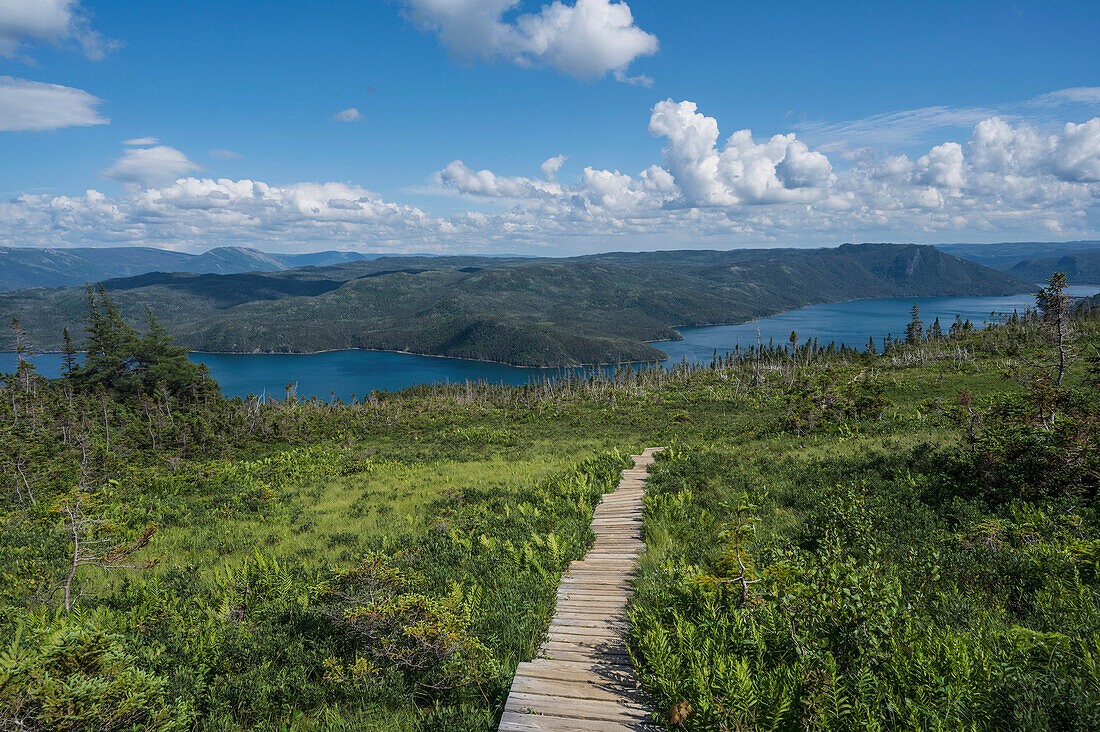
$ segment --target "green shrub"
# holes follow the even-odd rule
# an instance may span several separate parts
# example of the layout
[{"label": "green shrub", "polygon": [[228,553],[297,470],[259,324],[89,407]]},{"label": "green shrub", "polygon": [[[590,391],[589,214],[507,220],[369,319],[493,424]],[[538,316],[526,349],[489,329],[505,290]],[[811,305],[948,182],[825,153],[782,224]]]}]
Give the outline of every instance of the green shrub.
[{"label": "green shrub", "polygon": [[0,653],[0,712],[4,728],[35,730],[170,730],[190,728],[195,716],[185,701],[170,701],[166,680],[140,667],[125,649],[123,638],[90,626],[63,625],[32,642],[18,633]]}]

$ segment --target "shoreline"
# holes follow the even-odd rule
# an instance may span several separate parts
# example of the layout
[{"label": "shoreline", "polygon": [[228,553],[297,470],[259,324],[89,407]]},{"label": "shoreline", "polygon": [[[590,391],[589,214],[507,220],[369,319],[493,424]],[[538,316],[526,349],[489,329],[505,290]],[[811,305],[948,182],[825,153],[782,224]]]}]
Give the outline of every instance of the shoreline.
[{"label": "shoreline", "polygon": [[[670,356],[664,353],[664,358],[651,360],[640,360],[564,365],[531,366],[514,364],[502,361],[423,353],[411,351],[390,349],[377,349],[357,347],[336,348],[313,351],[222,351],[188,350],[189,355],[262,356],[309,356],[353,351],[396,354],[506,366],[510,368],[534,370],[557,370],[598,368],[614,366],[622,366],[645,365],[670,361]],[[42,350],[30,355],[27,360],[31,360],[38,355],[58,355],[64,353],[59,350]],[[0,354],[14,354],[17,352],[0,350]]]},{"label": "shoreline", "polygon": [[[1010,297],[1034,293],[1022,291],[1006,295],[986,295],[972,296],[964,295],[900,297],[854,298],[843,300],[811,303],[794,308],[783,310],[741,321],[730,321],[724,322],[669,326],[670,329],[676,331],[680,338],[672,339],[660,339],[641,341],[645,343],[677,342],[686,339],[680,333],[680,329],[692,328],[719,327],[748,324],[769,319],[783,314],[796,312],[808,308],[829,305],[835,305],[874,300],[911,300],[951,298],[988,297]],[[1094,287],[1098,289],[1097,294],[1100,294],[1100,285],[1086,284],[1082,285],[1071,285],[1071,287]],[[1090,296],[1074,296],[1080,299]]]},{"label": "shoreline", "polygon": [[[188,353],[199,355],[251,356],[255,355],[274,356],[304,356],[343,352],[359,351],[396,354],[497,365],[533,371],[587,369],[668,363],[673,357],[661,350],[663,358],[651,360],[638,360],[537,366],[533,365],[522,365],[496,360],[425,353],[405,350],[353,347],[324,349],[313,351],[219,351],[193,350]],[[746,320],[696,324],[683,324],[668,326],[678,337],[638,341],[645,344],[672,343],[687,340],[680,331],[687,328],[700,328],[742,325],[764,320],[807,308],[825,305],[836,305],[868,300],[911,299],[907,297],[857,298],[808,304],[759,316]],[[970,297],[965,295],[930,296],[911,296],[918,300],[946,297]],[[55,355],[63,352],[59,350],[44,350],[35,355]],[[1031,293],[1018,292],[1008,295],[993,295],[976,297],[1009,297]],[[1100,289],[1100,285],[1084,284],[1076,287],[1095,287]],[[13,351],[0,351],[0,353],[16,353]]]},{"label": "shoreline", "polygon": [[658,363],[669,360],[668,353],[663,359],[651,360],[643,360],[539,366],[521,365],[495,360],[424,353],[404,350],[349,347],[318,350],[319,351],[252,351],[248,352],[226,351],[189,351],[193,354],[220,355],[240,355],[299,356],[356,351],[382,353],[390,353],[448,360],[466,361],[506,366],[512,368],[536,370],[555,370]]}]

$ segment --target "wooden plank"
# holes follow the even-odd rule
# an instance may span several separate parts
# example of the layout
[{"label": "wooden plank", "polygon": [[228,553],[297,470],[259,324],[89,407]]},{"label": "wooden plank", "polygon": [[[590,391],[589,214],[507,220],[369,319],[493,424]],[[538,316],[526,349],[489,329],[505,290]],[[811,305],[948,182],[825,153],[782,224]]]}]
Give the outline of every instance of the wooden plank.
[{"label": "wooden plank", "polygon": [[599,620],[574,616],[575,617],[555,618],[560,621],[560,625],[551,624],[551,629],[562,628],[589,628],[594,630],[623,631],[630,629],[624,618],[617,621]]},{"label": "wooden plank", "polygon": [[626,628],[615,628],[595,627],[555,623],[550,626],[548,633],[548,638],[571,638],[581,636],[610,639],[617,638],[621,640],[626,637]]},{"label": "wooden plank", "polygon": [[573,574],[568,572],[563,575],[561,580],[562,584],[591,584],[598,583],[607,584],[612,586],[616,583],[625,588],[629,588],[633,586],[633,580],[629,577],[617,572],[598,572],[594,570],[590,570],[577,574]]},{"label": "wooden plank", "polygon": [[526,673],[542,676],[557,677],[576,677],[604,679],[617,684],[632,687],[640,687],[640,683],[634,674],[632,667],[627,664],[620,664],[604,660],[574,661],[543,659],[536,659],[523,665]]},{"label": "wooden plank", "polygon": [[564,617],[556,616],[548,627],[548,632],[561,632],[565,633],[576,632],[596,635],[602,632],[609,636],[620,635],[627,630],[628,625],[624,619],[617,623],[606,621],[600,622],[578,617]]},{"label": "wooden plank", "polygon": [[572,613],[563,611],[556,614],[552,620],[551,627],[555,623],[559,622],[565,625],[584,627],[594,627],[625,628],[630,627],[623,617],[619,619],[600,617],[594,617],[588,613]]},{"label": "wooden plank", "polygon": [[571,629],[551,629],[547,636],[546,643],[558,644],[563,648],[567,643],[578,647],[597,647],[607,649],[607,655],[615,651],[615,655],[622,655],[626,652],[625,637],[626,633],[616,634],[602,634],[590,635],[573,633]]},{"label": "wooden plank", "polygon": [[587,662],[590,661],[598,661],[610,664],[621,665],[629,667],[630,661],[629,657],[623,656],[594,656],[586,651],[581,651],[577,650],[573,651],[559,650],[548,656],[546,660]]},{"label": "wooden plank", "polygon": [[616,593],[614,592],[601,592],[597,590],[585,591],[582,590],[578,591],[560,590],[557,596],[559,602],[570,602],[625,605],[629,599],[630,595],[625,592]]},{"label": "wooden plank", "polygon": [[628,599],[632,593],[628,587],[616,588],[605,582],[596,581],[582,582],[564,583],[560,585],[557,593],[559,597],[570,595],[593,595]]},{"label": "wooden plank", "polygon": [[526,675],[518,676],[512,688],[512,692],[537,694],[568,699],[587,699],[598,701],[622,702],[640,705],[642,701],[637,689],[632,689],[603,685],[594,677],[591,681],[540,677]]},{"label": "wooden plank", "polygon": [[655,730],[659,728],[633,722],[614,722],[598,720],[585,720],[581,723],[577,719],[538,714],[521,714],[513,712],[504,712],[499,729],[503,732],[531,732],[537,730],[546,730],[550,732],[632,732],[638,730]]},{"label": "wooden plank", "polygon": [[583,611],[593,611],[606,610],[613,611],[625,608],[627,603],[625,599],[617,601],[593,598],[565,598],[559,604],[560,609],[579,609]]},{"label": "wooden plank", "polygon": [[629,603],[628,597],[619,599],[595,597],[566,597],[558,599],[558,606],[563,611],[571,611],[590,614],[598,614],[605,617],[619,616],[625,619],[625,613]]},{"label": "wooden plank", "polygon": [[616,648],[602,649],[596,644],[563,643],[555,642],[547,642],[542,652],[542,657],[550,659],[560,659],[579,660],[590,659],[610,661],[623,664],[631,664],[631,658],[624,648]]},{"label": "wooden plank", "polygon": [[629,595],[624,594],[617,596],[604,595],[606,596],[589,596],[577,595],[561,597],[558,598],[559,602],[563,609],[565,605],[570,604],[574,605],[578,604],[582,605],[589,604],[593,606],[593,610],[597,606],[613,605],[618,606],[625,605],[629,599]]},{"label": "wooden plank", "polygon": [[628,722],[633,721],[649,721],[650,713],[643,705],[622,701],[613,701],[564,698],[550,695],[520,692],[510,692],[505,711],[542,713],[580,720],[594,720]]},{"label": "wooden plank", "polygon": [[628,597],[632,595],[632,589],[630,584],[626,583],[615,583],[600,581],[587,581],[574,579],[569,582],[563,582],[559,587],[559,596],[563,593],[568,592],[572,592],[614,594],[622,594]]},{"label": "wooden plank", "polygon": [[625,581],[621,578],[600,576],[593,574],[586,574],[578,576],[563,577],[560,587],[570,589],[574,589],[599,588],[621,590],[628,592],[632,592],[633,582]]}]

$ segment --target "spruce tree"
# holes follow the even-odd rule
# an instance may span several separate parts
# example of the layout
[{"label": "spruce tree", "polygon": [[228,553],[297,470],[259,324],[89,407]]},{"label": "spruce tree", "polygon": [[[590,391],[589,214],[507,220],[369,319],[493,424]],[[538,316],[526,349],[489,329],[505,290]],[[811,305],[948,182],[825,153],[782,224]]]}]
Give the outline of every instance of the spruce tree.
[{"label": "spruce tree", "polygon": [[140,334],[123,319],[101,284],[97,289],[87,288],[87,312],[85,318],[87,338],[86,355],[83,365],[70,371],[72,378],[82,385],[121,394],[151,393],[160,388],[177,397],[197,395],[203,379],[200,366],[187,359],[187,349],[173,345],[171,337],[147,307],[146,312],[146,331]]},{"label": "spruce tree", "polygon": [[30,355],[30,348],[28,344],[26,331],[22,327],[17,318],[13,317],[10,324],[13,335],[18,361],[16,372],[17,377],[23,391],[32,391],[35,373],[35,366],[27,359]]},{"label": "spruce tree", "polygon": [[1047,281],[1047,286],[1036,295],[1036,304],[1046,327],[1042,335],[1053,350],[1052,375],[1055,385],[1061,386],[1067,368],[1074,356],[1074,337],[1071,320],[1070,297],[1064,292],[1068,285],[1066,275],[1056,271]]},{"label": "spruce tree", "polygon": [[949,330],[950,336],[955,337],[959,336],[963,331],[963,322],[960,314],[956,314],[956,317]]},{"label": "spruce tree", "polygon": [[87,334],[86,355],[84,363],[75,376],[85,384],[104,387],[110,389],[125,389],[125,382],[132,365],[132,349],[136,333],[122,318],[118,310],[107,296],[105,289],[101,283],[95,291],[87,285],[87,311],[85,317],[85,330]]},{"label": "spruce tree", "polygon": [[29,349],[27,343],[27,334],[17,318],[13,317],[10,322],[10,328],[13,335],[13,339],[18,361],[21,364],[27,360]]},{"label": "spruce tree", "polygon": [[63,328],[63,365],[66,378],[72,377],[77,367],[77,350],[67,328]]},{"label": "spruce tree", "polygon": [[187,349],[174,345],[173,340],[149,308],[146,308],[146,332],[133,341],[133,356],[135,364],[136,375],[141,385],[147,392],[162,384],[174,395],[180,395],[200,379],[200,367],[187,358]]},{"label": "spruce tree", "polygon": [[923,340],[923,322],[920,317],[920,313],[919,304],[914,303],[911,312],[911,320],[906,329],[905,334],[905,341],[909,344],[916,344]]}]

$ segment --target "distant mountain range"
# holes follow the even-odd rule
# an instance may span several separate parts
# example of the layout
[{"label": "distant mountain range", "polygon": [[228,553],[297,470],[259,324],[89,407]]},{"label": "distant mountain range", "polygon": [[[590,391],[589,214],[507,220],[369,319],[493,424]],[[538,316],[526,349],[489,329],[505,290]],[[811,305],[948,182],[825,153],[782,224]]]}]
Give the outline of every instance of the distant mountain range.
[{"label": "distant mountain range", "polygon": [[29,287],[58,287],[155,272],[177,272],[230,274],[257,271],[264,272],[277,271],[303,266],[322,266],[377,257],[383,255],[341,251],[330,251],[302,254],[273,254],[246,247],[219,247],[198,255],[143,247],[46,249],[13,247],[0,247],[0,290],[11,290]]},{"label": "distant mountain range", "polygon": [[[1100,256],[1100,241],[1049,242],[1021,242],[982,244],[949,244],[937,245],[938,249],[1001,271],[1011,272],[1033,282],[1045,281],[1055,271],[1063,271],[1070,275],[1070,284],[1099,284],[1100,279],[1087,279],[1094,276],[1095,265],[1088,264]],[[1073,268],[1073,274],[1058,267]]]},{"label": "distant mountain range", "polygon": [[1022,260],[1006,270],[1010,273],[1028,281],[1039,283],[1050,277],[1053,272],[1064,272],[1070,284],[1100,284],[1100,250],[1069,255]]},{"label": "distant mountain range", "polygon": [[[202,274],[231,274],[280,271],[306,266],[325,266],[395,255],[346,251],[330,251],[296,254],[278,254],[247,247],[228,246],[215,248],[198,255],[144,247],[47,249],[0,247],[0,291],[37,287],[53,287],[77,285],[156,272],[184,272]],[[1100,256],[1100,241],[1073,241],[1069,242],[1017,242],[986,244],[943,244],[936,247],[942,251],[1035,282],[1042,282],[1054,271],[1066,271],[1072,284],[1100,284],[1097,261]],[[538,259],[530,255],[488,255],[496,259]],[[433,255],[396,255],[424,257]]]},{"label": "distant mountain range", "polygon": [[[1028,282],[923,245],[850,244],[835,248],[615,253],[560,259],[469,257],[383,257],[316,267],[231,274],[153,272],[103,282],[125,316],[137,322],[149,306],[181,343],[195,350],[234,352],[309,352],[333,349],[366,348],[488,360],[528,366],[552,366],[662,359],[664,354],[646,341],[677,338],[676,326],[742,322],[811,304],[870,297],[1005,295],[1032,290]],[[57,350],[63,326],[80,335],[85,292],[81,286],[0,293],[0,317],[18,317],[39,349]]]}]

